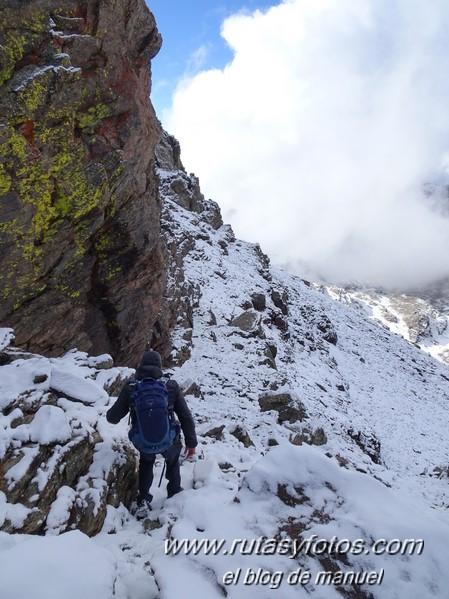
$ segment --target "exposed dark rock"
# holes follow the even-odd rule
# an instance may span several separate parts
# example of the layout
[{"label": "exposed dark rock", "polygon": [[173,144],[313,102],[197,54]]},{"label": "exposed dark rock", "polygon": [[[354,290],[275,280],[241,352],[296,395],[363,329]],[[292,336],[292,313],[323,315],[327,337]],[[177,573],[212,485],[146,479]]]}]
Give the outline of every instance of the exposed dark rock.
[{"label": "exposed dark rock", "polygon": [[[62,530],[68,530],[75,524],[77,528],[87,534],[92,535],[99,531],[103,524],[108,503],[116,508],[121,501],[128,506],[136,494],[136,478],[135,474],[136,462],[135,453],[128,447],[122,447],[111,465],[111,470],[102,484],[101,497],[97,496],[98,480],[87,477],[87,486],[81,479],[88,471],[94,455],[95,449],[102,440],[98,435],[92,437],[87,435],[68,439],[64,445],[54,444],[53,446],[32,444],[24,445],[21,449],[8,451],[3,462],[3,475],[0,486],[9,504],[20,503],[26,507],[32,509],[23,524],[18,526],[6,520],[0,529],[9,532],[18,532],[30,534],[42,532],[53,503],[56,499],[59,489],[65,486],[74,488],[74,497],[80,497],[74,504],[65,524],[60,522]],[[8,473],[25,456],[24,451],[34,452],[34,456],[24,474],[19,480],[6,484]],[[43,488],[38,487],[38,472],[46,472],[46,482]],[[86,490],[86,486],[94,490],[91,498]]]},{"label": "exposed dark rock", "polygon": [[262,365],[266,365],[276,370],[277,368],[275,358],[277,351],[276,352],[276,347],[272,345],[266,344],[266,346],[263,353],[265,357],[265,358],[261,363]]},{"label": "exposed dark rock", "polygon": [[179,142],[174,136],[165,131],[164,131],[161,139],[155,150],[157,165],[160,169],[170,172],[175,171],[185,171],[181,160],[181,150]]},{"label": "exposed dark rock", "polygon": [[[19,531],[24,534],[33,534],[37,532],[41,532],[45,521],[45,516],[40,510],[36,509],[35,511],[29,512],[24,521]],[[1,527],[1,531],[12,534],[17,533],[18,531],[14,524],[7,518],[4,523]]]},{"label": "exposed dark rock", "polygon": [[251,309],[246,310],[238,316],[233,319],[229,324],[234,327],[238,328],[243,331],[247,333],[254,333],[258,328],[260,324],[260,316],[255,310]]},{"label": "exposed dark rock", "polygon": [[239,441],[247,448],[251,446],[255,446],[251,438],[248,433],[243,427],[239,426],[238,426],[232,431],[230,431],[233,436]]},{"label": "exposed dark rock", "polygon": [[170,367],[182,364],[190,355],[190,344],[184,340],[182,344],[169,339],[167,333],[175,324],[186,329],[191,329],[193,322],[193,307],[201,295],[201,291],[193,286],[185,277],[183,266],[183,258],[195,248],[195,239],[179,229],[179,224],[173,220],[173,216],[167,204],[163,211],[162,224],[168,251],[168,279],[166,295],[160,317],[158,321],[158,329],[153,331],[153,336],[159,337],[159,344],[172,349],[171,355],[165,361],[165,366]]},{"label": "exposed dark rock", "polygon": [[305,337],[310,342],[309,349],[311,350],[315,350],[320,338],[331,344],[336,345],[338,340],[337,334],[332,323],[327,315],[321,310],[311,305],[305,305],[300,308],[301,315],[308,324],[316,328],[316,329],[312,334],[311,330]]},{"label": "exposed dark rock", "polygon": [[449,466],[448,465],[444,466],[435,466],[430,474],[430,476],[434,476],[438,478],[449,478]]},{"label": "exposed dark rock", "polygon": [[191,395],[197,398],[205,399],[203,393],[199,384],[194,381],[191,382],[189,382],[186,386],[182,388],[184,395]]},{"label": "exposed dark rock", "polygon": [[261,293],[254,293],[251,297],[252,304],[255,310],[260,311],[264,311],[266,308],[266,298],[265,294]]},{"label": "exposed dark rock", "polygon": [[275,380],[271,382],[270,381],[269,388],[271,391],[277,391],[282,387],[283,387],[288,384],[288,380],[283,377],[278,380]]},{"label": "exposed dark rock", "polygon": [[232,464],[228,462],[223,462],[225,463],[219,463],[218,465],[220,469],[224,471],[228,471],[234,468],[234,467]]},{"label": "exposed dark rock", "polygon": [[338,339],[337,334],[333,327],[332,323],[326,315],[322,315],[320,319],[317,323],[317,328],[322,334],[323,339],[332,344],[336,346]]},{"label": "exposed dark rock", "polygon": [[[167,334],[175,325],[180,328],[191,329],[193,309],[201,297],[201,289],[195,287],[184,277],[183,261],[187,254],[193,252],[198,238],[210,241],[210,235],[206,226],[193,232],[183,230],[176,219],[176,213],[182,209],[201,214],[201,221],[215,229],[223,228],[223,241],[227,242],[233,236],[232,229],[223,225],[220,210],[216,203],[205,199],[200,190],[198,179],[192,175],[187,175],[181,163],[179,145],[176,139],[165,132],[156,150],[161,196],[165,198],[162,219],[162,228],[168,251],[167,261],[168,281],[164,303],[157,323],[162,336],[159,344],[166,348],[172,343],[170,355],[165,365],[171,367],[180,365],[190,356],[191,346],[191,332],[179,341],[171,342]],[[210,326],[214,326],[216,322],[215,315],[211,312]],[[224,274],[217,271],[219,277]]]},{"label": "exposed dark rock", "polygon": [[273,356],[273,359],[275,359],[277,355],[277,346],[273,343],[267,343],[267,346],[270,351],[272,356]]},{"label": "exposed dark rock", "polygon": [[136,457],[134,452],[129,446],[124,446],[119,449],[118,457],[113,462],[105,480],[101,480],[88,478],[84,483],[79,484],[80,489],[77,493],[79,499],[74,502],[67,528],[75,527],[90,536],[97,534],[102,528],[107,511],[107,504],[117,508],[121,502],[128,507],[137,494]]},{"label": "exposed dark rock", "polygon": [[259,272],[264,279],[270,282],[272,278],[270,271],[270,261],[268,257],[262,250],[259,244],[255,243],[253,246],[256,256],[260,265],[258,269]]},{"label": "exposed dark rock", "polygon": [[329,343],[335,345],[337,344],[338,339],[337,332],[336,334],[335,330],[329,330],[323,335],[323,339]]},{"label": "exposed dark rock", "polygon": [[307,413],[303,405],[299,402],[293,400],[292,396],[288,393],[284,392],[285,393],[266,393],[259,398],[259,404],[262,412],[274,410],[279,413],[278,420],[279,424],[285,421],[292,423],[303,420],[307,418]]},{"label": "exposed dark rock", "polygon": [[361,431],[356,431],[352,428],[348,430],[348,434],[355,442],[365,454],[369,456],[375,464],[382,464],[381,453],[381,444],[379,440],[373,433],[368,434]]},{"label": "exposed dark rock", "polygon": [[215,438],[217,440],[222,440],[223,436],[223,432],[225,427],[225,425],[221,425],[211,429],[204,433],[203,432],[203,436]]},{"label": "exposed dark rock", "polygon": [[272,300],[275,306],[281,310],[284,315],[288,315],[288,295],[285,290],[281,293],[277,290],[273,289],[271,295]]},{"label": "exposed dark rock", "polygon": [[278,422],[281,423],[286,421],[292,423],[304,420],[307,416],[305,410],[302,406],[298,408],[293,406],[287,406],[279,411]]},{"label": "exposed dark rock", "polygon": [[[161,46],[161,37],[144,0],[30,1],[3,0],[0,12],[0,193],[2,205],[0,236],[0,324],[14,328],[19,346],[56,356],[73,347],[95,354],[110,353],[118,363],[134,362],[152,338],[152,331],[161,310],[165,284],[165,252],[160,230],[160,204],[154,169],[154,149],[162,133],[149,99],[150,82],[148,65]],[[165,353],[164,344],[152,345]]]},{"label": "exposed dark rock", "polygon": [[150,532],[157,529],[162,528],[163,525],[159,519],[146,519],[144,522],[144,529],[146,532]]},{"label": "exposed dark rock", "polygon": [[209,309],[209,313],[210,317],[208,323],[209,326],[216,326],[217,324],[217,320],[215,315],[213,311]]},{"label": "exposed dark rock", "polygon": [[132,374],[127,377],[120,375],[114,380],[108,384],[104,387],[107,394],[112,397],[118,396],[125,383],[132,378]]},{"label": "exposed dark rock", "polygon": [[13,360],[13,358],[9,353],[5,352],[0,352],[0,366],[6,365],[12,362]]},{"label": "exposed dark rock", "polygon": [[89,358],[89,366],[93,367],[99,370],[106,370],[112,368],[114,364],[112,357],[106,354],[100,356]]},{"label": "exposed dark rock", "polygon": [[289,487],[284,484],[278,484],[277,490],[276,494],[282,502],[286,505],[290,507],[295,507],[311,500],[304,494],[302,488],[298,486],[293,488]]},{"label": "exposed dark rock", "polygon": [[304,428],[292,438],[290,442],[294,445],[301,445],[304,443],[306,444],[319,446],[327,444],[327,436],[323,428],[319,427],[313,431],[308,428]]},{"label": "exposed dark rock", "polygon": [[272,311],[270,315],[272,324],[278,328],[281,332],[286,333],[288,330],[288,323],[286,319],[280,314]]}]

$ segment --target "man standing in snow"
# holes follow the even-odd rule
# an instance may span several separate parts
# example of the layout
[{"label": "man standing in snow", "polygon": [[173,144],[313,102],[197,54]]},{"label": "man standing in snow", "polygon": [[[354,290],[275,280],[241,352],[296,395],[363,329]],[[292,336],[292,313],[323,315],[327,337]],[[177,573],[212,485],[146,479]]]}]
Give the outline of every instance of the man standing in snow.
[{"label": "man standing in snow", "polygon": [[[166,384],[168,395],[168,410],[177,416],[185,439],[186,448],[184,457],[189,458],[194,454],[197,440],[193,418],[176,380],[168,380]],[[151,502],[153,497],[150,493],[150,489],[153,479],[153,470],[156,454],[148,454],[140,453],[138,484],[139,488],[136,516],[138,518],[144,518],[151,509]],[[167,494],[169,498],[183,490],[181,486],[180,467],[179,459],[182,448],[181,435],[177,434],[171,447],[162,453],[166,463]],[[157,380],[163,377],[161,357],[157,351],[148,351],[143,354],[140,365],[136,372],[136,380],[142,380],[148,378]],[[108,422],[116,424],[129,413],[132,406],[132,399],[131,395],[133,380],[125,384],[113,406],[109,409],[106,415]]]}]

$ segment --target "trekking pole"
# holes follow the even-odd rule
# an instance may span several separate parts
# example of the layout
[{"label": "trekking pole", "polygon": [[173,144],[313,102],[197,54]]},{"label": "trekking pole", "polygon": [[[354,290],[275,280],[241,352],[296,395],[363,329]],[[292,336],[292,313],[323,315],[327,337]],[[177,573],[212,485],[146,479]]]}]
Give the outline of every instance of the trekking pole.
[{"label": "trekking pole", "polygon": [[166,466],[166,462],[164,459],[164,464],[161,474],[158,486],[158,489],[161,485],[163,476],[165,471]]}]

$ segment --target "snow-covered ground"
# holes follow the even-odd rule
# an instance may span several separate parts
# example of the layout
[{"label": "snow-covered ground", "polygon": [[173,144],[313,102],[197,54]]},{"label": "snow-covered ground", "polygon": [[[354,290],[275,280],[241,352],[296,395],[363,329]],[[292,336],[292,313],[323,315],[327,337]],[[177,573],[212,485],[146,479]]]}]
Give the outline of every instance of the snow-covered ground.
[{"label": "snow-covered ground", "polygon": [[[173,357],[190,348],[190,358],[171,372],[185,389],[195,382],[197,392],[186,396],[196,422],[200,443],[195,457],[182,465],[184,492],[167,501],[163,485],[157,488],[162,462],[156,464],[152,518],[143,523],[135,520],[123,506],[109,507],[103,530],[91,539],[76,530],[60,534],[58,527],[71,489],[64,488],[53,506],[45,537],[0,533],[1,599],[95,598],[144,599],[190,596],[200,599],[255,597],[259,599],[282,597],[406,599],[447,599],[449,576],[446,559],[449,542],[449,479],[440,473],[449,466],[448,427],[449,372],[447,367],[397,335],[378,325],[362,311],[356,311],[314,289],[295,276],[268,267],[258,247],[235,239],[227,225],[215,231],[205,221],[167,199],[170,221],[167,235],[180,246],[188,237],[195,245],[184,259],[185,277],[196,291],[191,338],[181,326],[173,336]],[[97,370],[96,360],[76,351],[55,360],[39,356],[0,367],[0,402],[3,407],[25,390],[33,401],[46,395],[53,378],[61,393],[79,399],[75,404],[62,398],[33,421],[13,429],[11,413],[0,420],[0,458],[10,442],[56,442],[73,431],[99,432],[104,441],[95,466],[99,482],[113,448],[127,441],[126,419],[114,427],[103,418],[110,400],[102,388],[117,376],[117,369]],[[287,397],[296,416],[265,409],[264,399]],[[24,517],[20,503],[10,506],[0,492],[0,525],[12,510],[16,518]],[[369,585],[345,584],[341,571],[368,578]],[[0,331],[3,347],[9,343],[12,332]],[[36,374],[49,374],[44,383],[34,383]],[[24,464],[18,463],[15,475],[19,476]]]},{"label": "snow-covered ground", "polygon": [[355,309],[363,311],[373,319],[394,333],[401,335],[407,340],[418,345],[423,350],[444,363],[449,365],[449,301],[441,296],[434,302],[431,290],[423,290],[420,298],[419,294],[391,293],[382,290],[341,288],[330,285],[315,285],[324,290],[333,298]]}]

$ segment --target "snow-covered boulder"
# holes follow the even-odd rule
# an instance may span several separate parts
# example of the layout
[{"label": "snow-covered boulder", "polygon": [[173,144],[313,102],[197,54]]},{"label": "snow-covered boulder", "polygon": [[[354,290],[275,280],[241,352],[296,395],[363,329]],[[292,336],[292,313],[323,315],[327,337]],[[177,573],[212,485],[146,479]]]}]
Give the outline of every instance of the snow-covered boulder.
[{"label": "snow-covered boulder", "polygon": [[[136,495],[136,454],[125,441],[122,427],[117,431],[105,421],[105,412],[110,399],[104,388],[120,387],[131,371],[125,368],[104,368],[108,363],[104,356],[90,357],[82,352],[72,351],[62,358],[48,358],[5,348],[7,359],[0,367],[0,457],[2,469],[0,480],[0,530],[7,532],[40,533],[45,531],[61,533],[74,527],[90,535],[101,530],[109,506],[129,505]],[[12,338],[12,334],[5,334],[3,338]]]}]

